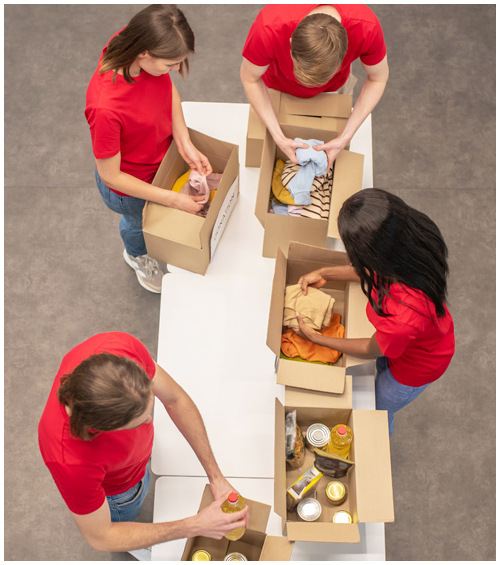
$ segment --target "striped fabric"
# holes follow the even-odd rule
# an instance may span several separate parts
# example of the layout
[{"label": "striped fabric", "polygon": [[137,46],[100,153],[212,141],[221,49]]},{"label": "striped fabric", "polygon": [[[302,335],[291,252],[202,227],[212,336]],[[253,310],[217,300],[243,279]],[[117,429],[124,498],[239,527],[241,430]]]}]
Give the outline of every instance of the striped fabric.
[{"label": "striped fabric", "polygon": [[[330,210],[330,206],[333,178],[334,166],[327,174],[319,177],[315,177],[313,183],[310,194],[312,202],[311,204],[302,208],[301,217],[328,220]],[[284,167],[281,179],[284,187],[287,188],[291,180],[297,173],[301,165],[295,164],[288,160]]]}]

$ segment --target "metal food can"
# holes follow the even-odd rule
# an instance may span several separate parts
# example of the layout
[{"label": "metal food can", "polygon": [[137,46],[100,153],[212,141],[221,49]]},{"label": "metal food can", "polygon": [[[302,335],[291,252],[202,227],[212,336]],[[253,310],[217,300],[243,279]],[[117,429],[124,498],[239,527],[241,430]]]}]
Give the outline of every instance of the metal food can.
[{"label": "metal food can", "polygon": [[309,426],[307,430],[305,436],[305,440],[306,446],[311,452],[315,448],[323,449],[328,443],[330,435],[330,431],[328,427],[320,423],[316,423]]},{"label": "metal food can", "polygon": [[207,551],[203,550],[199,550],[195,552],[194,552],[191,559],[193,561],[211,561],[211,556]]},{"label": "metal food can", "polygon": [[347,493],[345,485],[339,481],[332,481],[328,483],[325,491],[328,502],[334,505],[341,505],[346,499]]},{"label": "metal food can", "polygon": [[247,561],[247,558],[242,554],[238,552],[234,552],[230,553],[224,557],[224,561]]},{"label": "metal food can", "polygon": [[310,522],[315,521],[320,517],[322,510],[321,504],[317,499],[313,498],[305,498],[298,503],[297,510],[298,516],[304,521]]},{"label": "metal food can", "polygon": [[352,518],[349,512],[341,510],[335,513],[332,519],[332,522],[337,523],[352,523]]}]

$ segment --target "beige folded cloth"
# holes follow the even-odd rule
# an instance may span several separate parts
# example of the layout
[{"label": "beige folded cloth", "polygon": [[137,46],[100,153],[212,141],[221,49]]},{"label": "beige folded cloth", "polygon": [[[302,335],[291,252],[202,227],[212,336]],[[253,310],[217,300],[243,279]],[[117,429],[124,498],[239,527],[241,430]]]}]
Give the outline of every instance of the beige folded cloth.
[{"label": "beige folded cloth", "polygon": [[332,317],[335,300],[325,293],[320,290],[308,286],[308,293],[304,297],[300,284],[287,286],[285,290],[285,299],[283,325],[290,328],[295,329],[299,328],[296,316],[296,312],[300,313],[305,324],[313,329],[320,331],[325,327],[329,326]]}]

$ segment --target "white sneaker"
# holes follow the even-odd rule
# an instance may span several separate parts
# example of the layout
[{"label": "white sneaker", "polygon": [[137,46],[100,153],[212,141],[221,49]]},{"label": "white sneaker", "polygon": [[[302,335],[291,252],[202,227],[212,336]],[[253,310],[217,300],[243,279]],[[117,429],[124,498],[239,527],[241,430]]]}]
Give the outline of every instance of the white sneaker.
[{"label": "white sneaker", "polygon": [[157,261],[149,257],[147,254],[136,257],[129,255],[124,248],[123,256],[126,263],[135,270],[137,278],[142,287],[151,292],[157,293],[161,293],[161,282],[164,274],[161,270]]},{"label": "white sneaker", "polygon": [[138,560],[144,561],[151,561],[151,555],[152,551],[150,546],[149,548],[147,548],[135,550],[127,551]]}]

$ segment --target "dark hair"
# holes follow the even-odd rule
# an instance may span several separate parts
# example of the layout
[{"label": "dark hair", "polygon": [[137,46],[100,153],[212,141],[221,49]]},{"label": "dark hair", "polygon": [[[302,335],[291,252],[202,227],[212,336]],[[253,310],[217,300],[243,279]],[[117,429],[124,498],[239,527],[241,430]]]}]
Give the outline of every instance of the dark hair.
[{"label": "dark hair", "polygon": [[[152,397],[152,382],[144,370],[131,359],[107,353],[101,353],[89,357],[82,362],[69,374],[63,375],[57,395],[60,404],[70,407],[71,413],[69,420],[71,433],[79,439],[88,440],[98,435],[98,431],[112,431],[124,426],[145,412]],[[89,428],[93,428],[97,432],[89,432]]]},{"label": "dark hair", "polygon": [[291,55],[294,67],[294,75],[301,84],[307,87],[321,86],[329,82],[340,67],[347,51],[348,40],[346,30],[340,22],[330,15],[322,13],[307,15],[299,24],[292,34],[291,41]]},{"label": "dark hair", "polygon": [[147,51],[153,57],[173,60],[181,58],[186,58],[180,64],[179,73],[184,76],[183,69],[185,63],[187,74],[189,70],[188,55],[194,52],[194,35],[182,11],[173,5],[151,5],[134,16],[126,27],[115,37],[111,39],[102,59],[99,72],[103,73],[112,70],[116,71],[112,79],[115,80],[117,72],[122,67],[125,80],[129,83],[136,82],[130,75],[130,67],[140,53]]},{"label": "dark hair", "polygon": [[[424,293],[434,303],[438,318],[444,316],[447,291],[446,279],[449,271],[447,262],[448,250],[439,228],[428,216],[409,206],[400,198],[384,190],[371,188],[362,190],[353,195],[344,202],[338,217],[339,233],[352,265],[360,278],[363,291],[374,310],[380,316],[389,316],[383,309],[384,298],[390,295],[390,286],[395,282],[400,283]],[[373,287],[377,293],[377,303],[372,296]]]}]

